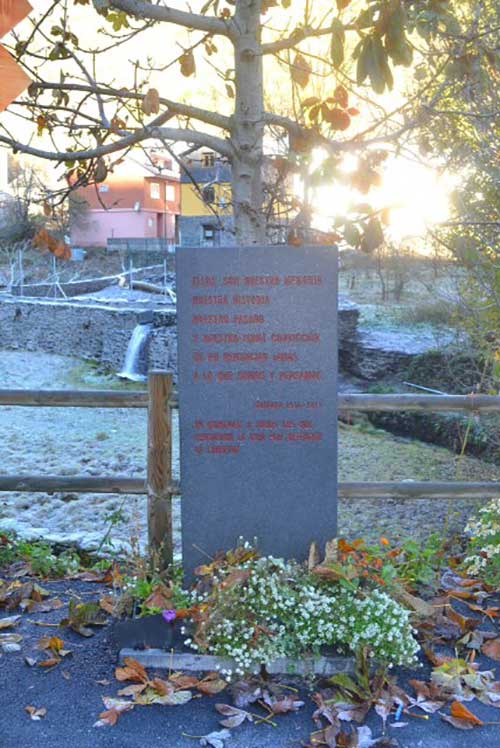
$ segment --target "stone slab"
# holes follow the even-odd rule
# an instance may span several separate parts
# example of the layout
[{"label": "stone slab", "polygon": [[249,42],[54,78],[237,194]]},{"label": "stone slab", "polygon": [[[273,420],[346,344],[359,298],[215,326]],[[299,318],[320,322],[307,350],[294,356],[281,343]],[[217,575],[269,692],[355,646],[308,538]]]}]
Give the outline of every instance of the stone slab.
[{"label": "stone slab", "polygon": [[[139,662],[145,667],[178,671],[186,671],[203,672],[219,670],[234,670],[236,666],[232,660],[209,655],[201,655],[175,652],[171,652],[161,649],[138,650],[130,648],[125,648],[119,651],[119,660],[122,665],[126,657],[131,657]],[[283,675],[305,675],[330,676],[340,673],[353,673],[355,669],[355,661],[353,657],[333,656],[323,656],[299,659],[287,658],[280,658],[266,669],[270,674]]]},{"label": "stone slab", "polygon": [[337,351],[337,252],[332,247],[264,247],[180,248],[177,253],[178,326],[182,499],[183,566],[188,580],[194,569],[221,549],[234,548],[240,536],[251,542],[256,536],[261,553],[304,560],[313,539],[322,545],[336,535]]}]

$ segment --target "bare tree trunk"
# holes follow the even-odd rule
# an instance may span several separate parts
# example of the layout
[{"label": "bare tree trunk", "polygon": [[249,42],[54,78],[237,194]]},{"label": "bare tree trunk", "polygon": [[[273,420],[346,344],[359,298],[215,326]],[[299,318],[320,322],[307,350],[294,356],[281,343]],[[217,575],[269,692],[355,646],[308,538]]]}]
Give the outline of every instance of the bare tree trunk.
[{"label": "bare tree trunk", "polygon": [[234,152],[232,163],[233,205],[236,244],[265,244],[265,219],[263,209],[263,136],[264,132],[263,117],[264,110],[263,103],[263,65],[260,44],[260,22],[261,0],[237,0],[235,15],[235,23],[239,33],[235,40],[235,75],[236,95],[234,121],[231,135]]}]

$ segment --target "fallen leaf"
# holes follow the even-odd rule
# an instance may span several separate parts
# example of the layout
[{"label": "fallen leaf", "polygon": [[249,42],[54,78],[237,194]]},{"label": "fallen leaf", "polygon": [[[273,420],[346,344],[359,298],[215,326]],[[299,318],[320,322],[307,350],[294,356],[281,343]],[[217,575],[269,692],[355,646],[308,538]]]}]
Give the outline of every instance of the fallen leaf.
[{"label": "fallen leaf", "polygon": [[114,615],[115,609],[115,604],[114,599],[110,596],[103,596],[99,601],[100,608],[110,615]]},{"label": "fallen leaf", "polygon": [[0,630],[6,630],[4,629],[15,627],[19,623],[21,619],[21,615],[14,615],[16,616],[11,616],[0,619]]},{"label": "fallen leaf", "polygon": [[466,707],[461,703],[456,701],[451,704],[450,709],[451,715],[441,715],[443,720],[448,722],[458,729],[471,729],[477,726],[482,726],[485,724]]},{"label": "fallen leaf", "polygon": [[196,687],[199,681],[197,677],[193,676],[185,675],[181,673],[175,673],[169,676],[169,681],[173,684],[176,689],[181,690],[185,690]]},{"label": "fallen leaf", "polygon": [[173,607],[172,600],[173,590],[165,585],[163,584],[158,584],[143,604],[145,608],[151,608],[168,609]]},{"label": "fallen leaf", "polygon": [[61,608],[65,606],[64,602],[57,598],[52,599],[43,601],[33,601],[28,604],[27,609],[31,613],[41,613],[50,612]]},{"label": "fallen leaf", "polygon": [[174,686],[170,683],[160,678],[154,678],[150,681],[150,685],[161,695],[166,695],[172,693],[174,690]]},{"label": "fallen leaf", "polygon": [[55,667],[62,661],[57,657],[53,657],[48,659],[37,663],[38,667],[50,668]]},{"label": "fallen leaf", "polygon": [[147,687],[147,683],[141,683],[139,684],[133,684],[119,690],[117,693],[118,696],[135,696],[143,692]]},{"label": "fallen leaf", "polygon": [[15,642],[4,642],[0,644],[1,651],[7,654],[17,652],[21,650],[21,645]]},{"label": "fallen leaf", "polygon": [[55,654],[59,654],[60,651],[64,649],[64,642],[61,638],[57,637],[44,636],[38,641],[37,648],[40,650],[51,650]]},{"label": "fallen leaf", "polygon": [[239,708],[244,708],[257,701],[262,697],[263,693],[260,685],[256,680],[250,679],[252,680],[241,680],[231,685],[231,693],[234,705]]},{"label": "fallen leaf", "polygon": [[263,699],[275,715],[284,714],[298,711],[304,704],[304,702],[296,699],[292,696],[286,696],[276,700],[267,698]]},{"label": "fallen leaf", "polygon": [[231,732],[225,728],[224,730],[212,732],[200,738],[200,746],[209,746],[212,748],[224,748],[224,741],[231,739]]},{"label": "fallen leaf", "polygon": [[430,714],[434,713],[444,706],[450,697],[443,693],[437,685],[432,682],[428,684],[422,681],[413,679],[408,682],[414,689],[417,695],[416,700],[410,697],[410,704],[421,709],[425,712]]},{"label": "fallen leaf", "polygon": [[458,719],[466,720],[477,726],[482,726],[483,722],[470,711],[463,703],[455,701],[451,704],[450,711],[452,716]]},{"label": "fallen leaf", "polygon": [[60,622],[60,626],[66,626],[83,636],[88,637],[93,636],[93,632],[88,626],[100,626],[107,625],[108,619],[104,617],[104,612],[100,607],[98,603],[77,603],[72,599],[69,604],[69,613],[68,617]]},{"label": "fallen leaf", "polygon": [[78,573],[72,576],[73,579],[77,579],[82,581],[96,583],[109,583],[113,581],[113,568],[111,565],[109,568],[103,571],[86,571]]},{"label": "fallen leaf", "polygon": [[482,648],[482,652],[488,657],[496,661],[500,661],[500,636],[499,638],[491,639],[483,643]]},{"label": "fallen leaf", "polygon": [[102,697],[106,710],[99,715],[99,720],[94,725],[94,727],[114,726],[121,714],[134,708],[134,702],[122,700],[111,697]]},{"label": "fallen leaf", "polygon": [[42,708],[38,708],[34,706],[25,706],[25,710],[33,721],[39,721],[47,714],[47,709],[43,707]]},{"label": "fallen leaf", "polygon": [[234,728],[242,724],[246,720],[253,723],[253,716],[247,711],[225,704],[220,703],[215,705],[215,709],[226,718],[220,721],[221,725],[228,728]]},{"label": "fallen leaf", "polygon": [[206,695],[214,695],[224,690],[228,683],[217,673],[210,673],[195,685],[197,690]]},{"label": "fallen leaf", "polygon": [[310,737],[310,744],[316,748],[336,748],[337,744],[337,737],[340,732],[340,727],[336,725],[329,725],[322,730],[314,732]]},{"label": "fallen leaf", "polygon": [[128,657],[124,659],[124,667],[118,667],[115,671],[115,678],[119,681],[127,681],[127,680],[146,683],[149,679],[146,670],[139,662],[132,658]]},{"label": "fallen leaf", "polygon": [[149,687],[144,691],[135,697],[135,703],[145,705],[157,704],[167,706],[180,706],[185,704],[192,699],[192,693],[189,691],[174,691],[161,696],[155,689]]}]

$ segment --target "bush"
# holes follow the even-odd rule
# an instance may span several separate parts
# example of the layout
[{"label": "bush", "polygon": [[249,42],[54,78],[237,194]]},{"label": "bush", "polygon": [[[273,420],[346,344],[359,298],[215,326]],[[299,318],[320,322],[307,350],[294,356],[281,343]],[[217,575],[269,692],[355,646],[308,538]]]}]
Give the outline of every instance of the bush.
[{"label": "bush", "polygon": [[456,315],[455,307],[445,300],[437,300],[435,301],[430,301],[412,306],[408,306],[401,310],[399,317],[401,322],[412,325],[421,324],[429,324],[435,326],[452,326]]},{"label": "bush", "polygon": [[469,574],[480,577],[487,583],[500,589],[500,498],[491,501],[479,510],[478,515],[470,519],[466,527],[466,532],[471,535],[464,562],[464,566]]},{"label": "bush", "polygon": [[2,533],[0,537],[0,568],[16,561],[24,561],[29,564],[33,574],[45,577],[51,576],[60,577],[76,572],[80,569],[81,563],[78,553],[74,550],[68,549],[57,555],[49,544],[42,541],[29,542],[18,538],[12,533]]},{"label": "bush", "polygon": [[449,352],[437,350],[432,350],[415,357],[412,361],[404,375],[404,379],[413,383],[440,390],[449,394],[469,394],[473,391],[477,391],[477,386],[481,383],[485,365],[484,358],[475,352]]},{"label": "bush", "polygon": [[254,556],[242,562],[217,569],[208,588],[204,582],[200,592],[194,595],[193,603],[199,611],[194,639],[187,639],[185,643],[195,649],[233,659],[236,665],[236,675],[258,670],[262,664],[267,665],[284,656],[299,657],[309,654],[319,654],[321,647],[327,646],[358,653],[365,648],[383,665],[412,665],[419,646],[414,638],[408,611],[382,590],[346,589],[339,583],[326,583],[297,564],[276,558]]}]

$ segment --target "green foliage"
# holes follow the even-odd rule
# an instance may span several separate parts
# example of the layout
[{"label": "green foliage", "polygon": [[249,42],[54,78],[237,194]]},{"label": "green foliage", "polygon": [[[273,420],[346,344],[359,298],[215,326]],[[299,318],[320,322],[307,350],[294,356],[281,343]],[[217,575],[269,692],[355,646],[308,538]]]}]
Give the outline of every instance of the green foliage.
[{"label": "green foliage", "polygon": [[480,391],[482,375],[486,364],[484,357],[472,350],[459,352],[438,350],[431,350],[413,358],[404,375],[406,381],[440,390],[449,394],[469,394],[474,391]]},{"label": "green foliage", "polygon": [[433,533],[426,540],[418,542],[408,539],[393,547],[386,538],[381,538],[378,545],[368,545],[362,540],[357,540],[350,543],[341,538],[338,542],[338,561],[326,565],[331,573],[324,572],[325,579],[338,579],[339,584],[352,592],[367,586],[371,589],[382,588],[390,592],[402,587],[416,592],[423,587],[433,586],[438,580],[440,572],[447,566],[447,558],[449,554],[449,540],[438,533]]},{"label": "green foliage", "polygon": [[202,570],[203,577],[193,598],[193,605],[199,609],[195,617],[197,624],[193,638],[185,642],[195,649],[233,659],[236,664],[236,675],[257,670],[283,656],[300,657],[319,654],[323,645],[357,652],[366,649],[378,661],[386,665],[412,663],[419,646],[413,638],[408,612],[384,590],[347,582],[326,580],[295,563],[272,557],[245,556],[240,550],[252,551],[248,545],[234,551],[230,562],[223,560]]},{"label": "green foliage", "polygon": [[476,516],[469,521],[466,527],[466,531],[470,536],[464,566],[468,573],[479,577],[488,584],[500,589],[500,499],[494,499],[481,508]]},{"label": "green foliage", "polygon": [[13,533],[0,534],[0,568],[18,561],[23,561],[29,564],[31,573],[45,577],[61,577],[77,572],[81,565],[80,558],[77,552],[69,549],[57,554],[50,544],[40,541],[29,542],[18,538]]},{"label": "green foliage", "polygon": [[439,300],[428,301],[402,308],[399,314],[400,321],[404,324],[416,325],[421,324],[429,324],[436,327],[443,326],[452,326],[456,319],[457,311],[449,301]]}]

